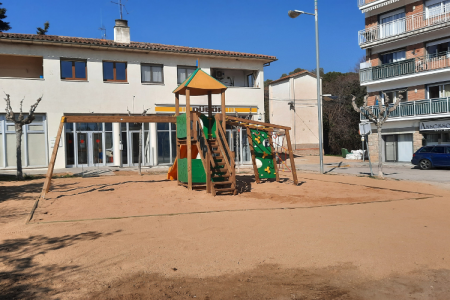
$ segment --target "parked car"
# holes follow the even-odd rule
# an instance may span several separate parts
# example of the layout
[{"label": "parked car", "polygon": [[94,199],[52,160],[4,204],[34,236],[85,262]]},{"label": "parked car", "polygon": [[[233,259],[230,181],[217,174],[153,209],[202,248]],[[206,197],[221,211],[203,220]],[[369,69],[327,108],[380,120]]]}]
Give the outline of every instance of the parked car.
[{"label": "parked car", "polygon": [[439,145],[437,146],[426,146],[419,149],[413,156],[411,163],[418,166],[423,170],[430,169],[434,167],[450,167],[450,145]]}]

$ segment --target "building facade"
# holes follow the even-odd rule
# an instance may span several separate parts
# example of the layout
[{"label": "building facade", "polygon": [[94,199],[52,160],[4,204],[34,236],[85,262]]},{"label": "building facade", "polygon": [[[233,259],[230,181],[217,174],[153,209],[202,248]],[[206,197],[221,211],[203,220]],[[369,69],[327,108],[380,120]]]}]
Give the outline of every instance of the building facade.
[{"label": "building facade", "polygon": [[[39,96],[43,98],[36,111],[35,122],[24,127],[22,158],[24,167],[47,167],[61,117],[66,114],[119,114],[128,115],[128,111],[137,115],[148,109],[147,114],[175,114],[175,104],[173,90],[194,71],[198,59],[201,69],[229,87],[226,93],[227,114],[264,120],[264,66],[276,60],[274,56],[136,42],[130,42],[130,28],[125,20],[116,20],[115,41],[109,40],[7,33],[0,33],[0,89],[11,96],[13,110],[18,111],[20,100],[24,98],[24,112]],[[148,166],[171,164],[176,156],[175,137],[175,124],[155,123],[144,124],[96,123],[74,123],[65,125],[55,168],[90,166],[132,166],[137,164],[139,159],[139,135],[142,128],[142,164]],[[14,126],[5,119],[5,113],[0,111],[0,168],[7,169],[16,167]],[[229,143],[237,155],[237,161],[241,163],[251,162],[246,134],[239,132],[230,128],[228,132]],[[193,110],[202,111],[207,103],[207,98],[194,97],[191,106]],[[220,96],[213,95],[213,108],[220,112]],[[180,95],[180,110],[185,112],[184,99]]]},{"label": "building facade", "polygon": [[271,123],[291,127],[291,142],[294,150],[301,154],[308,155],[319,155],[318,120],[317,97],[317,80],[315,75],[307,71],[302,71],[291,75],[286,76],[274,81],[269,84],[269,117]]},{"label": "building facade", "polygon": [[378,105],[377,95],[384,104],[386,94],[391,102],[401,95],[402,99],[400,104],[383,127],[383,149],[378,149],[376,130],[373,126],[374,133],[369,138],[369,149],[372,153],[372,157],[377,157],[378,151],[382,151],[384,160],[388,162],[409,162],[414,152],[423,145],[450,144],[450,112],[449,108],[450,86],[450,0],[358,0],[359,9],[365,14],[365,28],[358,33],[359,46],[366,51],[366,62],[361,64],[360,76],[361,84],[367,87],[370,105]]}]

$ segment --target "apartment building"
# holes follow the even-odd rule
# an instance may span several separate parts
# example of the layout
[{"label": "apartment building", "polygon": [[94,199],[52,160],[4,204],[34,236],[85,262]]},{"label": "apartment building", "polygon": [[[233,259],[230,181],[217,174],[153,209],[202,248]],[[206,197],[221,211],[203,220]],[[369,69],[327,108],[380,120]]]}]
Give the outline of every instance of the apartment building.
[{"label": "apartment building", "polygon": [[402,99],[398,108],[392,112],[391,117],[385,124],[383,130],[383,149],[378,149],[376,130],[373,126],[374,134],[369,137],[369,148],[375,158],[379,151],[383,152],[384,160],[388,162],[409,162],[414,152],[423,145],[450,144],[450,112],[449,108],[450,86],[450,0],[358,0],[359,9],[365,14],[365,29],[358,32],[358,41],[361,48],[366,50],[366,62],[361,64],[360,77],[361,85],[367,87],[370,105],[378,105],[376,96],[380,96],[383,106],[387,94],[391,102],[401,95]]},{"label": "apartment building", "polygon": [[[128,115],[128,111],[139,116],[147,108],[147,114],[175,114],[175,104],[173,90],[195,70],[198,60],[201,69],[229,87],[226,93],[226,113],[264,121],[264,67],[277,59],[273,56],[130,41],[130,29],[126,20],[116,20],[114,40],[8,33],[0,33],[0,90],[11,95],[13,110],[18,111],[20,100],[25,98],[24,107],[25,112],[42,94],[43,98],[37,109],[35,122],[24,127],[22,158],[24,167],[36,168],[47,167],[61,117],[68,114],[118,114]],[[175,124],[166,123],[135,124],[105,123],[68,123],[65,127],[55,168],[90,166],[132,166],[137,164],[139,159],[139,135],[142,128],[142,164],[148,166],[171,164],[176,156],[175,137]],[[0,111],[0,169],[16,168],[14,125],[5,119],[5,113]],[[246,133],[229,128],[227,134],[232,151],[236,152],[238,163],[251,163]],[[202,112],[207,104],[207,98],[195,97],[191,103],[191,109]],[[220,97],[213,94],[213,109],[220,113]],[[184,99],[180,97],[180,111],[185,112]]]},{"label": "apartment building", "polygon": [[302,71],[297,73],[286,76],[274,81],[269,84],[269,117],[271,123],[291,127],[291,141],[293,148],[297,154],[306,155],[318,155],[319,151],[317,95],[317,82],[316,75],[306,71]]}]

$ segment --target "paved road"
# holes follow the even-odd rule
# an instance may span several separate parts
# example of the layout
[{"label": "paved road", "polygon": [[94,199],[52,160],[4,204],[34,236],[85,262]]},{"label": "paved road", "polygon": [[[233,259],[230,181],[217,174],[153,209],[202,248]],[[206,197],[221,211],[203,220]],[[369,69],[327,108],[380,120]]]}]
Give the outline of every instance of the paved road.
[{"label": "paved road", "polygon": [[[383,169],[386,177],[387,178],[402,180],[406,180],[427,182],[450,188],[450,168],[446,168],[426,170],[421,170],[417,167],[411,164],[386,164]],[[328,163],[324,164],[324,171],[328,174],[347,174],[361,176],[370,176],[370,168],[368,163],[356,162],[350,162],[344,159],[339,163]],[[319,172],[319,164],[301,164],[297,164],[297,170],[302,171]],[[375,175],[378,173],[377,162],[372,167]]]}]

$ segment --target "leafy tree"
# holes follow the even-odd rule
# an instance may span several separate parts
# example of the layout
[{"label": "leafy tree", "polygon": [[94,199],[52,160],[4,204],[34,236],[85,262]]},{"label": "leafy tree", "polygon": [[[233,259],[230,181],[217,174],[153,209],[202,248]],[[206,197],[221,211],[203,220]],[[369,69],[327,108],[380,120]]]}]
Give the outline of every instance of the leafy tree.
[{"label": "leafy tree", "polygon": [[298,73],[305,70],[306,69],[299,68],[294,69],[293,71],[289,72],[289,76],[290,75],[297,73]]},{"label": "leafy tree", "polygon": [[283,73],[280,78],[288,76],[288,74],[284,73]]},{"label": "leafy tree", "polygon": [[46,35],[46,33],[47,33],[50,26],[49,21],[48,21],[44,23],[44,29],[40,27],[37,28],[37,34],[40,35]]},{"label": "leafy tree", "polygon": [[[0,32],[7,31],[11,29],[9,22],[2,21],[7,17],[6,15],[6,11],[8,11],[4,8],[1,8],[0,6]],[[1,5],[2,5],[1,1],[0,4]]]},{"label": "leafy tree", "polygon": [[[323,67],[322,69],[321,67],[319,72],[321,77],[323,77],[325,74]],[[310,71],[310,72],[314,74],[316,74],[316,70],[318,69],[315,68]]]}]

